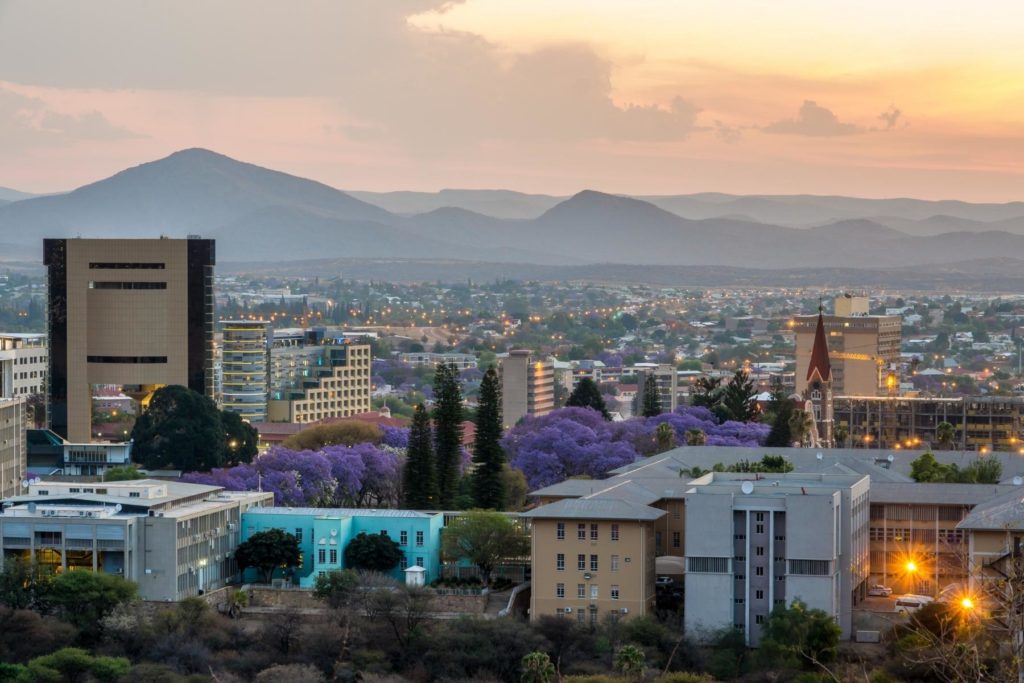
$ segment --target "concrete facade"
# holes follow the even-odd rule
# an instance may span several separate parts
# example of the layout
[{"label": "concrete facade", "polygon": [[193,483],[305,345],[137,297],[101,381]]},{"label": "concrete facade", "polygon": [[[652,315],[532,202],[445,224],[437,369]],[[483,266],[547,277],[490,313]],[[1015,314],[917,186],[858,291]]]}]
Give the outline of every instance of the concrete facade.
[{"label": "concrete facade", "polygon": [[46,384],[47,354],[46,334],[0,334],[0,399],[4,398],[25,397],[44,394]]},{"label": "concrete facade", "polygon": [[261,422],[267,419],[270,385],[270,355],[269,322],[260,321],[233,320],[220,322],[223,335],[221,350],[221,377],[220,406],[225,410],[237,413],[247,422]]},{"label": "concrete facade", "polygon": [[505,358],[501,359],[500,370],[502,390],[503,423],[505,428],[510,428],[525,416],[542,416],[554,409],[554,361],[550,358],[541,358],[526,350],[511,350]]},{"label": "concrete facade", "polygon": [[214,245],[211,239],[48,239],[44,241],[44,262],[48,270],[48,319],[49,353],[47,416],[51,430],[74,442],[91,441],[93,385],[119,385],[144,405],[155,388],[172,384],[183,385],[213,398],[213,281]]},{"label": "concrete facade", "polygon": [[218,487],[152,480],[113,483],[33,482],[26,494],[4,499],[0,523],[3,552],[0,564],[12,558],[26,559],[58,572],[75,570],[99,572],[121,576],[138,584],[140,596],[145,600],[174,601],[222,587],[237,576],[237,566],[232,556],[241,538],[241,515],[248,509],[272,503],[272,493],[228,492]]},{"label": "concrete facade", "polygon": [[344,549],[360,533],[385,535],[398,542],[405,555],[403,562],[390,573],[395,580],[404,581],[404,570],[411,566],[422,566],[426,570],[425,581],[429,582],[441,576],[440,535],[443,524],[443,514],[390,509],[298,508],[267,507],[252,509],[243,516],[243,541],[256,533],[270,529],[280,529],[298,537],[303,562],[294,573],[299,586],[312,588],[318,575],[345,568]]},{"label": "concrete facade", "polygon": [[278,422],[309,423],[331,418],[347,417],[371,411],[371,349],[370,345],[348,344],[319,346],[320,352],[313,364],[305,370],[293,386],[272,392],[268,415],[269,421]]},{"label": "concrete facade", "polygon": [[669,413],[674,411],[678,405],[678,374],[675,367],[671,365],[661,365],[656,368],[637,371],[638,386],[636,394],[633,400],[633,415],[642,415],[645,387],[647,382],[654,381],[658,390],[659,403],[662,413]]},{"label": "concrete facade", "polygon": [[23,398],[0,398],[0,497],[16,496],[21,490],[21,482],[27,478],[26,405]]}]

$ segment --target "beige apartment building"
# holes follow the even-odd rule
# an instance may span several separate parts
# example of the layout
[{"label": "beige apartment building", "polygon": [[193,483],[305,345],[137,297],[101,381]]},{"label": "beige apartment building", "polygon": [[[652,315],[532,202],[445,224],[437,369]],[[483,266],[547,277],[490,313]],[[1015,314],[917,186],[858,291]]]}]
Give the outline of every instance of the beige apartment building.
[{"label": "beige apartment building", "polygon": [[49,357],[47,418],[53,431],[72,442],[85,443],[92,439],[92,400],[95,386],[116,385],[144,407],[155,390],[165,385],[184,385],[213,399],[213,269],[215,257],[213,239],[44,239],[44,262],[48,271],[48,311]]},{"label": "beige apartment building", "polygon": [[46,335],[37,333],[0,334],[0,398],[23,397],[43,394],[46,384],[47,354]]},{"label": "beige apartment building", "polygon": [[[874,396],[887,394],[886,382],[890,369],[898,363],[900,355],[902,317],[868,315],[868,299],[864,297],[839,297],[834,302],[834,314],[823,316],[832,371],[832,393],[837,396]],[[817,315],[795,316],[791,323],[796,339],[796,393],[802,395],[807,387],[807,378],[818,319]]]},{"label": "beige apartment building", "polygon": [[0,499],[21,493],[21,482],[26,478],[27,466],[26,423],[26,404],[24,398],[0,398]]},{"label": "beige apartment building", "polygon": [[329,418],[347,417],[371,411],[371,349],[370,345],[341,344],[323,346],[321,355],[303,374],[292,387],[273,391],[269,404],[268,419],[272,422],[310,423]]},{"label": "beige apartment building", "polygon": [[531,541],[532,581],[530,619],[535,621],[546,615],[573,619],[582,626],[593,626],[608,615],[614,618],[629,618],[650,613],[655,607],[655,524],[665,513],[646,506],[612,498],[596,499],[566,499],[536,508],[521,515],[532,521]]},{"label": "beige apartment building", "polygon": [[505,428],[510,428],[525,416],[542,416],[554,409],[554,361],[550,358],[542,358],[527,350],[512,350],[501,361],[500,369],[502,389],[503,424]]}]

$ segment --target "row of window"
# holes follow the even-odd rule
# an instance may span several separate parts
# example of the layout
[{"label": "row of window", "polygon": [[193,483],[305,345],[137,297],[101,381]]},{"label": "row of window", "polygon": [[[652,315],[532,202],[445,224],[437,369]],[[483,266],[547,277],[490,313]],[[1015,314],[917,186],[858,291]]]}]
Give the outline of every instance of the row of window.
[{"label": "row of window", "polygon": [[[586,599],[587,593],[587,584],[579,583],[577,585],[576,598],[581,599]],[[598,584],[590,584],[589,594],[591,600],[598,600],[600,597],[600,590]],[[620,590],[619,585],[612,584],[609,590],[609,598],[617,601],[620,597]],[[563,599],[566,597],[566,589],[564,583],[556,583],[556,598]]]},{"label": "row of window", "polygon": [[955,529],[937,529],[883,528],[871,527],[869,531],[869,539],[875,541],[883,541],[909,542],[912,540],[918,543],[932,543],[939,542],[953,544],[962,544],[964,540],[963,530]]},{"label": "row of window", "polygon": [[[582,541],[587,540],[588,536],[588,524],[579,522],[576,526],[576,539]],[[600,537],[600,525],[597,523],[589,523],[589,539],[592,541],[598,541]],[[564,540],[566,537],[566,525],[563,521],[556,524],[556,540]],[[619,523],[611,523],[609,531],[611,541],[617,541],[620,539]]]},{"label": "row of window", "polygon": [[[577,570],[582,571],[588,571],[588,558],[586,554],[577,554]],[[599,570],[599,557],[596,553],[589,555],[589,571],[596,572]],[[566,565],[565,554],[561,553],[556,555],[556,571],[565,571]],[[619,571],[619,555],[611,555],[609,565],[610,571],[615,572]]]},{"label": "row of window", "polygon": [[[415,547],[423,547],[425,542],[425,535],[424,531],[415,531]],[[409,538],[408,531],[403,530],[399,532],[399,545],[404,546],[409,545]],[[298,543],[302,544],[303,538],[303,528],[295,528],[294,533]],[[382,530],[378,533],[382,536],[389,537],[387,530]]]},{"label": "row of window", "polygon": [[45,357],[39,356],[40,357],[34,356],[30,357],[22,357],[14,359],[14,364],[35,364],[45,362]]}]

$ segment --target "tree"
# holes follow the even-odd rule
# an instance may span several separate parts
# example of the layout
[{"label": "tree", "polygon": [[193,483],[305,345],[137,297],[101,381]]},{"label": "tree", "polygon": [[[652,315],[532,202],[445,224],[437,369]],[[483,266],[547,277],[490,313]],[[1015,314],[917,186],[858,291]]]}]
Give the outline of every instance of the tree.
[{"label": "tree", "polygon": [[28,665],[28,680],[35,681],[76,683],[94,680],[100,683],[114,683],[127,674],[131,667],[130,661],[126,658],[118,657],[94,656],[84,649],[68,647],[32,660]]},{"label": "tree", "polygon": [[454,507],[458,490],[463,430],[462,426],[463,416],[462,397],[457,366],[453,363],[447,364],[439,363],[436,370],[433,388],[435,397],[434,420],[434,434],[437,477],[440,507],[449,509]]},{"label": "tree", "polygon": [[626,679],[638,681],[642,680],[645,663],[645,656],[643,650],[635,645],[628,644],[621,647],[616,654],[614,659],[615,669],[621,673]]},{"label": "tree", "polygon": [[433,438],[429,415],[422,403],[416,406],[410,431],[406,460],[403,471],[403,487],[405,507],[416,510],[430,510],[439,508],[439,498],[433,446]]},{"label": "tree", "polygon": [[503,476],[503,468],[505,464],[505,455],[500,443],[503,434],[501,410],[501,393],[499,377],[493,365],[485,373],[481,383],[476,416],[476,427],[473,450],[473,461],[476,466],[472,476],[472,483],[474,506],[481,509],[503,510],[506,501],[505,480]]},{"label": "tree", "polygon": [[529,553],[529,539],[511,518],[499,512],[475,510],[465,513],[455,518],[444,531],[442,535],[442,552],[445,557],[453,561],[464,559],[469,561],[479,569],[483,586],[489,585],[492,572],[502,561],[522,557]]},{"label": "tree", "polygon": [[948,450],[952,449],[955,436],[955,427],[949,422],[943,421],[936,424],[936,448],[940,450]]},{"label": "tree", "polygon": [[128,466],[114,467],[107,469],[103,476],[103,481],[108,482],[126,481],[142,479],[147,476],[143,474],[133,464]]},{"label": "tree", "polygon": [[641,413],[644,418],[654,417],[662,413],[659,393],[657,383],[653,372],[648,372],[645,378],[642,397],[642,408]]},{"label": "tree", "polygon": [[833,436],[836,444],[840,447],[846,447],[849,436],[849,428],[844,424],[835,424],[833,431]]},{"label": "tree", "polygon": [[153,395],[148,408],[136,421],[132,430],[133,454],[148,469],[206,470],[223,465],[226,460],[226,438],[219,410],[209,398],[183,386],[171,385],[157,390]]},{"label": "tree", "polygon": [[239,544],[235,553],[237,564],[242,572],[251,567],[261,573],[265,583],[270,583],[276,570],[280,568],[290,568],[298,566],[301,556],[298,542],[295,536],[280,529],[269,529],[264,531],[256,532],[245,541]]},{"label": "tree", "polygon": [[289,683],[323,683],[325,679],[321,672],[314,666],[307,664],[276,664],[258,673],[254,679],[254,683],[279,683],[285,681]]},{"label": "tree", "polygon": [[657,445],[657,452],[662,453],[675,448],[675,431],[669,423],[663,422],[656,427],[655,432],[655,437]]},{"label": "tree", "polygon": [[555,667],[547,653],[539,651],[534,651],[524,656],[521,661],[522,671],[520,679],[521,683],[549,683],[556,675]]},{"label": "tree", "polygon": [[351,569],[345,569],[326,572],[316,577],[313,593],[315,598],[324,602],[334,609],[344,609],[350,606],[357,593],[360,581],[357,572]]},{"label": "tree", "polygon": [[383,534],[368,534],[361,532],[351,540],[344,550],[344,560],[346,565],[357,570],[365,570],[386,573],[398,566],[404,554],[399,544],[388,536]]},{"label": "tree", "polygon": [[944,465],[938,462],[934,455],[929,451],[924,453],[912,461],[910,475],[915,482],[938,482],[945,481],[949,469]]},{"label": "tree", "polygon": [[702,446],[706,444],[706,433],[699,429],[694,428],[686,430],[686,442],[688,446]]},{"label": "tree", "polygon": [[765,446],[770,447],[791,447],[794,440],[790,425],[794,411],[793,402],[787,399],[780,402],[775,410],[774,417],[771,429],[765,441]]},{"label": "tree", "polygon": [[840,627],[830,615],[821,609],[809,609],[800,599],[795,599],[790,606],[776,607],[765,621],[759,656],[768,666],[784,666],[797,667],[809,664],[820,668],[835,658],[841,633]]},{"label": "tree", "polygon": [[757,414],[757,407],[754,400],[756,393],[753,382],[746,371],[738,368],[722,392],[720,406],[723,418],[743,422],[753,421]]},{"label": "tree", "polygon": [[802,447],[810,434],[814,427],[814,422],[812,417],[808,412],[798,409],[794,409],[791,414],[788,424],[793,439],[793,443]]},{"label": "tree", "polygon": [[80,631],[84,640],[89,640],[99,634],[100,620],[120,605],[137,600],[137,585],[118,576],[83,571],[69,571],[57,576],[47,592],[45,600],[62,618]]},{"label": "tree", "polygon": [[234,412],[221,410],[220,414],[221,422],[226,438],[226,447],[224,461],[229,464],[235,464],[241,462],[251,462],[258,452],[259,435],[256,429],[250,424],[242,420],[241,416]]},{"label": "tree", "polygon": [[346,420],[327,424],[314,426],[300,431],[284,440],[281,445],[287,448],[295,450],[319,450],[325,446],[334,445],[352,446],[362,443],[371,443],[376,444],[381,442],[382,433],[376,424],[355,420]]},{"label": "tree", "polygon": [[45,609],[47,595],[54,579],[52,572],[44,569],[38,564],[22,558],[12,557],[5,559],[3,571],[0,575],[0,603],[14,609]]},{"label": "tree", "polygon": [[721,383],[721,378],[699,377],[694,383],[693,389],[691,393],[691,405],[698,407],[704,407],[712,410],[719,402],[722,390]]},{"label": "tree", "polygon": [[595,382],[588,377],[583,377],[576,385],[566,402],[566,407],[572,407],[589,408],[598,412],[606,420],[610,420],[611,418],[603,398]]},{"label": "tree", "polygon": [[[76,632],[74,627],[54,617],[41,615],[37,612],[26,609],[12,609],[0,606],[0,662],[26,662],[34,657],[43,655],[70,644],[75,640]],[[0,681],[5,680],[0,675]]]}]

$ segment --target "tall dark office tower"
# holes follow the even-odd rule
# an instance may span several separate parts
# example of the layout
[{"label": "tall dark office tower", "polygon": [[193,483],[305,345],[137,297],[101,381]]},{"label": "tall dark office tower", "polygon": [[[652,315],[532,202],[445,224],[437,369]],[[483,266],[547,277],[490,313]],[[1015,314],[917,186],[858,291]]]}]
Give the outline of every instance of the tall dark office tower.
[{"label": "tall dark office tower", "polygon": [[134,399],[133,411],[144,410],[154,390],[170,384],[183,385],[213,398],[213,269],[216,251],[213,239],[155,239],[44,239],[44,262],[48,270],[48,334],[50,343],[47,415],[51,429],[72,442],[87,442],[98,436],[111,438],[109,423],[99,425],[96,421],[127,417],[94,414],[93,399],[118,392]]}]

